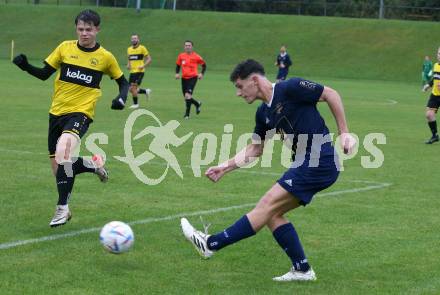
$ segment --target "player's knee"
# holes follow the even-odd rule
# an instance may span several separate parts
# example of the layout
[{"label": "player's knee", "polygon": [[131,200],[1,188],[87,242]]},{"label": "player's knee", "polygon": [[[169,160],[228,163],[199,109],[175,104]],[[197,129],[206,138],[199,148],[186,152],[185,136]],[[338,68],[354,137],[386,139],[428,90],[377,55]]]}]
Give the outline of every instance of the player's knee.
[{"label": "player's knee", "polygon": [[266,193],[260,200],[257,204],[256,209],[268,216],[273,216],[275,212],[274,204],[273,203],[272,199],[273,199],[270,193]]},{"label": "player's knee", "polygon": [[55,154],[55,160],[57,164],[61,164],[72,161],[71,160],[70,151],[69,147],[63,146],[59,148],[57,148],[57,150]]},{"label": "player's knee", "polygon": [[426,115],[425,113],[427,119],[431,121],[435,119],[435,112],[431,109],[430,109],[426,111]]},{"label": "player's knee", "polygon": [[59,139],[56,147],[55,158],[54,158],[57,164],[61,164],[72,161],[72,155],[73,151],[75,148],[77,143],[77,139],[74,135],[65,133],[63,133],[60,137]]},{"label": "player's knee", "polygon": [[137,94],[137,89],[136,85],[133,85],[133,84],[129,87],[129,91],[133,94]]}]

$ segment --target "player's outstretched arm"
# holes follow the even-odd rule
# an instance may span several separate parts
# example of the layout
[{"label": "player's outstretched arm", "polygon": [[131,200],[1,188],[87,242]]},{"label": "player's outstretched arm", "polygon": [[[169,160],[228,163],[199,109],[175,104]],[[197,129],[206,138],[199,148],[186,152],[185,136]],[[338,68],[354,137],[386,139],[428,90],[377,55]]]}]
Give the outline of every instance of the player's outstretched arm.
[{"label": "player's outstretched arm", "polygon": [[335,119],[338,128],[338,132],[341,137],[341,144],[345,154],[349,154],[353,149],[356,143],[356,141],[353,136],[350,135],[346,120],[345,113],[343,105],[342,100],[338,92],[333,89],[329,87],[325,86],[323,92],[321,96],[320,101],[324,101],[328,104],[331,111]]},{"label": "player's outstretched arm", "polygon": [[423,91],[425,92],[429,90],[429,89],[433,87],[433,85],[434,79],[431,77],[429,82],[423,86]]},{"label": "player's outstretched arm", "polygon": [[211,181],[215,182],[219,181],[221,177],[227,173],[238,168],[243,167],[252,162],[262,155],[264,147],[263,143],[259,144],[255,143],[250,144],[238,153],[232,158],[218,166],[208,168],[205,174]]},{"label": "player's outstretched arm", "polygon": [[46,62],[44,68],[39,68],[32,65],[28,62],[26,55],[22,54],[18,54],[13,60],[13,63],[17,65],[21,70],[25,71],[41,80],[46,80],[55,72],[57,70],[48,64]]},{"label": "player's outstretched arm", "polygon": [[127,81],[124,76],[123,74],[120,78],[116,79],[119,89],[119,93],[116,97],[112,102],[111,109],[117,110],[121,110],[124,109],[126,100],[127,100],[127,95],[129,87],[129,85]]}]

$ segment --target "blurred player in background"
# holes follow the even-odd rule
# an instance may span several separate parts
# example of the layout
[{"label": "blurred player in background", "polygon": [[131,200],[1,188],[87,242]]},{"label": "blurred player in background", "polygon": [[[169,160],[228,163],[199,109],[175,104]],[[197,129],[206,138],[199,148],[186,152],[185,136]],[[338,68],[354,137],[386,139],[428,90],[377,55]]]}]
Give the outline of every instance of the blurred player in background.
[{"label": "blurred player in background", "polygon": [[[206,70],[206,64],[202,57],[193,51],[193,42],[189,40],[184,42],[184,52],[179,54],[176,61],[176,71],[175,78],[178,79],[181,77],[181,83],[183,95],[185,100],[185,104],[186,108],[184,116],[185,119],[189,119],[191,105],[194,104],[196,108],[196,114],[200,113],[201,102],[194,99],[193,94],[196,84],[198,79],[202,79],[204,74]],[[198,67],[200,64],[202,68],[201,73],[198,73]],[[180,69],[182,69],[182,75],[180,75]]]},{"label": "blurred player in background", "polygon": [[131,46],[127,50],[128,59],[127,68],[130,72],[129,80],[130,86],[129,90],[132,95],[133,100],[133,104],[130,108],[139,108],[138,94],[145,94],[148,98],[152,90],[148,88],[144,89],[139,87],[142,81],[146,67],[151,63],[152,59],[150,54],[147,48],[140,44],[140,40],[138,34],[133,34],[131,37]]},{"label": "blurred player in background", "polygon": [[292,64],[292,62],[288,53],[287,52],[286,46],[282,46],[280,49],[280,53],[278,54],[277,59],[275,63],[275,65],[279,68],[276,80],[277,83],[281,81],[286,80],[287,77],[289,72],[289,68]]},{"label": "blurred player in background", "polygon": [[424,143],[431,144],[435,142],[439,141],[439,137],[437,129],[436,114],[440,105],[440,64],[439,66],[440,58],[440,46],[437,52],[437,58],[438,62],[434,64],[433,70],[433,74],[428,84],[425,85],[423,90],[426,91],[430,88],[432,89],[429,99],[427,103],[426,114],[427,121],[432,134],[431,138]]},{"label": "blurred player in background", "polygon": [[103,75],[105,74],[116,80],[119,87],[119,93],[112,103],[111,108],[119,110],[124,108],[128,90],[128,84],[114,56],[95,41],[100,28],[100,16],[93,10],[84,10],[75,18],[76,31],[78,40],[64,41],[45,59],[43,69],[30,65],[24,53],[16,56],[13,61],[19,68],[42,80],[46,80],[54,73],[58,71],[54,85],[54,92],[49,113],[48,147],[52,170],[55,176],[59,196],[54,216],[50,222],[51,227],[62,225],[71,219],[71,213],[67,204],[73,188],[75,176],[86,172],[96,174],[103,183],[109,179],[104,164],[104,159],[96,154],[91,161],[78,157],[73,157],[73,153],[80,143],[80,139],[87,132],[89,125],[93,122],[96,104],[101,95],[100,84]]},{"label": "blurred player in background", "polygon": [[432,77],[432,72],[433,66],[432,61],[431,61],[429,56],[425,56],[425,58],[422,67],[422,91],[424,91],[424,86],[429,83]]}]

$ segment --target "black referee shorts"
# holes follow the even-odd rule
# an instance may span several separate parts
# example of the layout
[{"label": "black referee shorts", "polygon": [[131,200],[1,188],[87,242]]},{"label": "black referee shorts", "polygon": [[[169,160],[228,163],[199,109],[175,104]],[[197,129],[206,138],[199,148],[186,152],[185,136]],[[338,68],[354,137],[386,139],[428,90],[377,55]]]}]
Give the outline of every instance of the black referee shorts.
[{"label": "black referee shorts", "polygon": [[188,93],[193,94],[194,89],[196,85],[198,79],[196,75],[195,77],[194,77],[187,79],[182,78],[181,80],[182,90],[183,95],[185,96],[185,93]]}]

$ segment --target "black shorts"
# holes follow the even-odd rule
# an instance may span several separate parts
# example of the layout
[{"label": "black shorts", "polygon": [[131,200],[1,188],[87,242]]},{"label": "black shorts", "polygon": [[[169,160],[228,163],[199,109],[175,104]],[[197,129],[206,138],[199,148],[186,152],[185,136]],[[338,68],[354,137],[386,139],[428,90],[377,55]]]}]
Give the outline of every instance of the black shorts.
[{"label": "black shorts", "polygon": [[134,83],[138,85],[140,85],[142,81],[144,74],[143,72],[139,72],[137,73],[131,73],[129,77],[129,82],[130,84]]},{"label": "black shorts", "polygon": [[195,77],[187,79],[182,78],[181,80],[182,88],[182,92],[185,97],[185,93],[188,93],[193,94],[193,92],[197,82],[197,76],[195,76]]},{"label": "black shorts", "polygon": [[440,96],[436,96],[432,94],[431,94],[427,104],[427,107],[433,109],[438,109],[440,106]]},{"label": "black shorts", "polygon": [[70,133],[75,135],[81,138],[87,131],[89,127],[89,124],[94,121],[82,113],[70,113],[65,115],[57,116],[49,113],[48,147],[49,156],[54,157],[55,155],[57,142],[62,133]]}]

